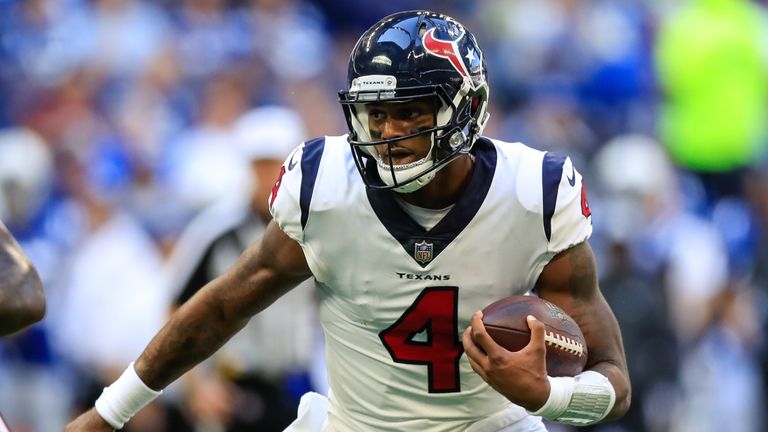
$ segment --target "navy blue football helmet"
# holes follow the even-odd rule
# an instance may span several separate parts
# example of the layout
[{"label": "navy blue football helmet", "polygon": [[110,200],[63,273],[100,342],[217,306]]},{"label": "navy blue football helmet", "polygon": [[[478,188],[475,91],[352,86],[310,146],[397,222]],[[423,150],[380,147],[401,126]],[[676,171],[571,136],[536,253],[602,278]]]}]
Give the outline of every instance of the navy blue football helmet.
[{"label": "navy blue football helmet", "polygon": [[[374,189],[393,189],[399,192],[412,192],[430,182],[438,170],[462,154],[467,154],[487,123],[489,115],[487,111],[489,93],[486,69],[482,53],[473,35],[460,23],[448,16],[428,11],[408,11],[390,15],[372,26],[358,41],[351,54],[349,62],[347,89],[339,93],[339,100],[343,108],[349,130],[348,138],[356,164],[367,186]],[[374,140],[369,128],[367,104],[404,102],[422,98],[433,98],[435,102],[435,127],[391,139]],[[398,165],[381,160],[374,146],[387,143],[391,152],[393,143],[430,133],[432,146],[427,158],[408,164]]]}]

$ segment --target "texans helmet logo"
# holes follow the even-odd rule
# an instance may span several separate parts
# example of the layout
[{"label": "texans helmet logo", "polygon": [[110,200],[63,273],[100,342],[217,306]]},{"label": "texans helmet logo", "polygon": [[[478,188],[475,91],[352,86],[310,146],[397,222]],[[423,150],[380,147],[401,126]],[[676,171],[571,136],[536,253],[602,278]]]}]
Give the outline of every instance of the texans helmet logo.
[{"label": "texans helmet logo", "polygon": [[454,40],[449,41],[438,39],[434,37],[435,28],[430,28],[423,36],[422,40],[424,48],[431,54],[449,60],[454,68],[464,77],[469,78],[469,73],[466,66],[462,60],[457,42],[464,37],[466,33],[462,31],[462,33]]}]

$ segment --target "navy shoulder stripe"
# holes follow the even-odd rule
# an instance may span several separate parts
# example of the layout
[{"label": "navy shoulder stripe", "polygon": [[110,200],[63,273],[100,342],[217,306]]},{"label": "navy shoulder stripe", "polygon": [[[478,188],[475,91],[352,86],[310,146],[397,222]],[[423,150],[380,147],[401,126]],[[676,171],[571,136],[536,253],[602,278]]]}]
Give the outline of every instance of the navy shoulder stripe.
[{"label": "navy shoulder stripe", "polygon": [[559,187],[566,156],[556,153],[548,152],[544,155],[542,169],[542,182],[543,204],[543,222],[545,234],[548,241],[551,239],[551,220],[554,214],[556,205]]},{"label": "navy shoulder stripe", "polygon": [[301,224],[303,230],[308,220],[310,205],[325,143],[325,137],[319,137],[306,142],[304,146],[301,163],[302,174],[300,194]]}]

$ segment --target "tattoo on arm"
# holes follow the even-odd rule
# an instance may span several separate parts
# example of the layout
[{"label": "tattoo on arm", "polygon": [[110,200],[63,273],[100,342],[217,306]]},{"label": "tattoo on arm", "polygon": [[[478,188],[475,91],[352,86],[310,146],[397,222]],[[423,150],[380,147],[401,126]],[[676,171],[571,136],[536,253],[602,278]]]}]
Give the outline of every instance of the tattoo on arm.
[{"label": "tattoo on arm", "polygon": [[587,368],[601,373],[610,379],[617,393],[617,403],[613,411],[619,417],[629,406],[629,383],[628,372],[619,325],[611,309],[599,289],[595,259],[589,244],[585,242],[575,246],[555,256],[545,268],[536,284],[536,290],[538,295],[558,305],[578,323],[587,341],[589,358]]},{"label": "tattoo on arm", "polygon": [[216,299],[209,293],[211,287],[207,286],[194,296],[177,311],[166,325],[147,347],[136,365],[137,372],[149,387],[157,389],[163,388],[192,367],[212,354],[245,324],[246,320],[238,321],[226,319]]},{"label": "tattoo on arm", "polygon": [[154,389],[161,389],[203,360],[211,355],[247,323],[251,316],[261,311],[309,275],[300,247],[271,224],[264,238],[248,249],[228,272],[206,285],[176,311],[166,325],[149,344],[136,363],[136,371],[148,386]]}]

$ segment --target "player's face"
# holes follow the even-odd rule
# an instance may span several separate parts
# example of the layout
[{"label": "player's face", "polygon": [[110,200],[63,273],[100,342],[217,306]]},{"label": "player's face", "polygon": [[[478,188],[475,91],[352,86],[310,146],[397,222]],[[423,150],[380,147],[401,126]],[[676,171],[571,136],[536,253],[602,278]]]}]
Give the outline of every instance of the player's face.
[{"label": "player's face", "polygon": [[[431,128],[435,127],[434,101],[430,99],[421,99],[397,103],[385,103],[371,104],[367,105],[369,116],[369,126],[372,138],[376,140],[382,140],[396,138],[416,133]],[[389,163],[390,145],[391,147],[392,165],[401,165],[417,161],[427,156],[431,146],[430,134],[425,134],[409,139],[395,142],[395,143],[376,146],[377,151],[382,161]]]}]

